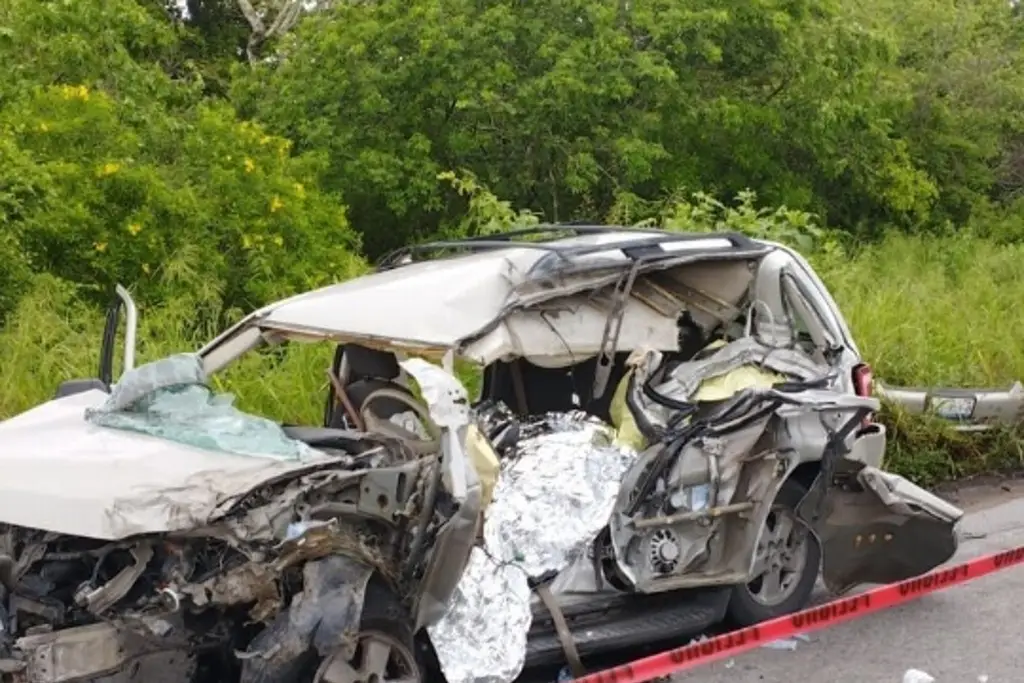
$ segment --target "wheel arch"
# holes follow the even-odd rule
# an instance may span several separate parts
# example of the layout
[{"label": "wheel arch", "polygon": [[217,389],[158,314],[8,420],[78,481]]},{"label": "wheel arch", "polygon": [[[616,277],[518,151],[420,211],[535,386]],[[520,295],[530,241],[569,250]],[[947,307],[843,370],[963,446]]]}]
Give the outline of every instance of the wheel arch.
[{"label": "wheel arch", "polygon": [[787,480],[793,480],[800,484],[806,490],[810,490],[819,475],[821,471],[821,460],[803,462],[794,469],[787,478]]}]

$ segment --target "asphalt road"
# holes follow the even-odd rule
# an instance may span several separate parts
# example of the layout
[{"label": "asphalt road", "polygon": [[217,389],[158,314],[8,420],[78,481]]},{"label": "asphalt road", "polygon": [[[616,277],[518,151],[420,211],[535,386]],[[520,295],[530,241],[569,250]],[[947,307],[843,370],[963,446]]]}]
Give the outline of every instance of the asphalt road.
[{"label": "asphalt road", "polygon": [[[906,669],[914,668],[932,675],[937,683],[1014,683],[1024,682],[1024,566],[1019,566],[937,593],[927,595],[913,602],[842,625],[808,635],[810,642],[798,642],[796,651],[761,649],[673,677],[679,683],[901,683]],[[1024,545],[1024,491],[1017,483],[1011,492],[993,486],[992,491],[965,492],[959,502],[968,512],[961,526],[967,536],[953,562]]]}]

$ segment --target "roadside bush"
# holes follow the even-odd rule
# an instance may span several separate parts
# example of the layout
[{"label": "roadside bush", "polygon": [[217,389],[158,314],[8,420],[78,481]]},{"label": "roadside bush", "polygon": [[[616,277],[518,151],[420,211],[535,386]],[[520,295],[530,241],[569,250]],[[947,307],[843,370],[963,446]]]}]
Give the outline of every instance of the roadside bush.
[{"label": "roadside bush", "polygon": [[[238,120],[228,106],[206,104],[175,116],[154,107],[144,124],[131,121],[116,99],[80,84],[42,87],[0,109],[0,139],[19,162],[0,185],[17,205],[4,212],[5,232],[16,239],[33,271],[50,273],[105,298],[114,282],[135,285],[143,303],[185,295],[200,299],[200,312],[216,312],[222,308],[248,309],[264,301],[355,274],[361,266],[356,237],[348,227],[339,198],[318,191],[316,159],[290,156],[287,141],[267,134],[257,126]],[[183,267],[195,273],[186,290],[179,286]]]},{"label": "roadside bush", "polygon": [[681,185],[723,199],[751,186],[769,203],[818,212],[829,224],[871,238],[882,225],[941,230],[946,221],[963,224],[991,198],[1004,199],[1021,190],[1021,177],[1009,153],[1023,132],[1022,26],[1004,0],[911,0],[748,2],[709,0],[625,4],[617,0],[551,0],[545,3],[455,0],[380,0],[370,3],[339,2],[305,20],[280,42],[275,57],[238,71],[230,97],[244,111],[295,142],[299,149],[323,151],[329,159],[326,186],[344,192],[352,221],[371,255],[433,234],[457,221],[465,200],[437,181],[438,170],[465,167],[513,205],[541,213],[552,220],[598,220],[625,190],[650,201]]},{"label": "roadside bush", "polygon": [[880,418],[888,429],[888,443],[885,466],[924,486],[982,475],[1016,473],[1024,469],[1024,425],[1001,427],[981,432],[957,432],[939,418],[931,416],[910,415],[895,406],[885,405]]},{"label": "roadside bush", "polygon": [[1021,276],[1021,265],[1024,261],[1024,244],[1002,245],[965,232],[933,239],[890,232],[882,241],[820,259],[821,272],[852,327],[859,344],[875,366],[877,376],[896,385],[1007,386],[1014,379],[1024,379],[1024,346],[1020,342],[1024,329],[1019,303],[1024,300],[1024,280]]},{"label": "roadside bush", "polygon": [[143,305],[184,296],[196,306],[192,319],[224,320],[265,301],[353,275],[363,267],[357,235],[349,227],[340,195],[322,191],[323,154],[294,154],[290,142],[238,117],[230,103],[207,97],[202,69],[185,57],[194,47],[189,27],[166,19],[155,5],[126,0],[51,2],[11,0],[0,5],[0,60],[9,67],[0,85],[0,253],[5,262],[0,278],[0,325],[25,290],[29,273],[47,273],[78,286],[78,294],[94,301],[103,301],[116,281],[132,287]]}]

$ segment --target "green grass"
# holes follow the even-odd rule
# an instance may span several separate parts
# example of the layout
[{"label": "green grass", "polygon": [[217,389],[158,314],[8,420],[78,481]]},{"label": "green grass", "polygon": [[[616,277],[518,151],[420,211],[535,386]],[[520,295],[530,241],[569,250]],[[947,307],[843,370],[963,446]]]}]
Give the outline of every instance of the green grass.
[{"label": "green grass", "polygon": [[[863,353],[876,369],[876,376],[891,384],[914,385],[1005,386],[1024,375],[1024,315],[1019,311],[1024,298],[1024,247],[999,245],[976,237],[923,238],[893,235],[850,256],[837,253],[815,254],[812,260],[832,291],[850,323]],[[62,379],[95,376],[102,323],[100,314],[78,302],[67,287],[43,277],[0,334],[0,418],[15,414],[50,398]],[[1024,461],[1019,430],[998,430],[982,435],[956,434],[935,420],[915,418],[887,410],[882,414],[890,429],[889,467],[924,484],[983,473],[1020,468]],[[316,424],[321,416],[331,349],[325,344],[296,344],[276,354],[250,354],[217,380],[219,389],[236,394],[240,407],[287,422]],[[140,312],[139,362],[198,347],[216,333],[212,328],[185,334],[195,310],[193,302],[182,300]]]},{"label": "green grass", "polygon": [[[0,418],[9,417],[51,398],[58,385],[65,379],[97,376],[103,320],[100,313],[77,302],[68,288],[50,278],[41,278],[34,289],[22,300],[14,316],[0,333]],[[244,409],[292,423],[317,424],[322,418],[323,403],[327,388],[326,370],[329,366],[332,350],[328,344],[296,344],[268,353],[246,355],[213,381],[217,389],[235,394],[238,405]],[[178,352],[196,350],[215,335],[218,330],[208,329],[186,333],[195,309],[191,302],[182,300],[169,303],[159,308],[140,311],[137,347],[137,364]]]},{"label": "green grass", "polygon": [[860,349],[874,366],[876,376],[894,385],[1008,386],[1015,379],[1024,378],[1024,312],[1024,245],[1003,245],[966,235],[939,239],[895,235],[862,250],[851,259],[831,255],[813,260],[852,328]]},{"label": "green grass", "polygon": [[[1008,388],[1014,380],[1024,379],[1024,266],[1024,245],[1004,245],[968,235],[937,239],[892,234],[883,241],[860,250],[853,259],[831,254],[812,259],[846,316],[863,355],[873,364],[876,377],[891,385]],[[1024,426],[971,434],[955,432],[940,420],[910,416],[886,406],[881,417],[890,430],[886,466],[924,485],[976,475],[1020,470],[1024,465]]]}]

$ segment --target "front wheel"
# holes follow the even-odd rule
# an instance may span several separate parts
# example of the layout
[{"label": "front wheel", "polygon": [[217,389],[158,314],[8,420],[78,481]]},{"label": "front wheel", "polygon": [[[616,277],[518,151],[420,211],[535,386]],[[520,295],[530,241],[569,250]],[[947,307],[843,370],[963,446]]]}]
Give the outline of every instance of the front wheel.
[{"label": "front wheel", "polygon": [[356,649],[350,658],[339,652],[322,659],[312,679],[312,683],[421,683],[423,679],[422,668],[417,657],[407,613],[390,588],[375,576],[368,583]]},{"label": "front wheel", "polygon": [[323,660],[313,678],[314,683],[420,683],[421,679],[420,670],[413,651],[406,642],[384,631],[374,631],[362,630],[358,637],[358,642],[354,655],[349,658],[339,652]]},{"label": "front wheel", "polygon": [[416,652],[411,630],[412,620],[396,595],[379,577],[374,576],[368,582],[354,651],[347,654],[340,648],[322,657],[312,644],[296,638],[290,622],[290,610],[284,610],[250,644],[249,651],[267,654],[244,659],[240,683],[423,683],[424,669]]},{"label": "front wheel", "polygon": [[753,578],[749,583],[734,587],[728,610],[728,618],[740,626],[749,626],[803,609],[809,602],[820,570],[821,552],[817,539],[804,522],[797,517],[795,509],[806,494],[806,489],[794,480],[787,480],[781,488],[768,515],[756,549]]}]

